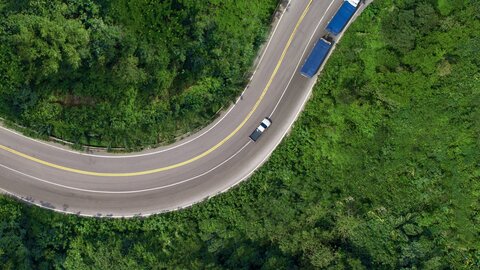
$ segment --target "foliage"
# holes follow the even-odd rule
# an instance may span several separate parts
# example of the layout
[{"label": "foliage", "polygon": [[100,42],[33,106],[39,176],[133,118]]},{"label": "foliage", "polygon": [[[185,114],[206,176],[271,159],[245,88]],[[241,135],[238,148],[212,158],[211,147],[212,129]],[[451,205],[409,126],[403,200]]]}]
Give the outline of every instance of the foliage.
[{"label": "foliage", "polygon": [[[327,64],[307,108],[288,137],[274,153],[268,162],[250,180],[231,191],[189,209],[143,219],[117,220],[80,218],[75,216],[58,214],[5,199],[1,201],[0,258],[3,264],[15,268],[34,266],[41,269],[54,268],[81,269],[171,269],[221,269],[476,269],[480,268],[480,155],[480,89],[479,20],[480,1],[457,1],[455,5],[447,1],[376,0],[351,27]],[[211,98],[201,87],[194,87],[191,94],[207,100]],[[405,29],[414,29],[404,42],[392,42],[405,34]],[[201,84],[216,87],[218,81],[206,78]],[[181,98],[191,106],[198,106],[190,101],[184,94]],[[427,32],[418,27],[429,27]]]},{"label": "foliage", "polygon": [[258,48],[264,39],[268,24],[278,0],[264,0],[252,2],[247,0],[225,1],[149,1],[123,0],[119,1],[69,0],[38,1],[33,0],[3,0],[0,11],[0,67],[2,84],[0,91],[1,114],[11,120],[36,131],[41,135],[54,136],[77,143],[132,148],[170,142],[177,136],[203,126],[213,118],[219,109],[229,104],[242,88]]}]

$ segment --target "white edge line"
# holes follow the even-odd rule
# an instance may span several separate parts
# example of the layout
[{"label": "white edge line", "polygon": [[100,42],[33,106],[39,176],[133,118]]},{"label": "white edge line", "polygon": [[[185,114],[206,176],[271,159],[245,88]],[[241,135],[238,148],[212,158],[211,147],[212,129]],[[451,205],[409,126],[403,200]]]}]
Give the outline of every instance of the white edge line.
[{"label": "white edge line", "polygon": [[[313,91],[313,87],[317,84],[313,83],[309,88],[308,92],[301,106],[297,112],[295,116],[288,129],[286,129],[280,140],[276,144],[275,146],[257,166],[243,177],[232,185],[225,189],[220,191],[213,195],[208,196],[200,200],[181,206],[170,209],[166,209],[155,212],[143,214],[125,215],[105,215],[99,216],[95,215],[78,213],[65,211],[58,209],[54,208],[54,209],[46,207],[40,204],[30,202],[15,194],[4,189],[0,188],[1,190],[10,195],[28,203],[36,205],[42,208],[48,209],[59,213],[66,214],[74,214],[79,216],[88,217],[96,217],[119,218],[148,217],[152,215],[164,213],[183,209],[188,208],[205,200],[225,192],[235,187],[240,183],[244,181],[252,175],[258,168],[264,164],[266,160],[270,157],[273,152],[283,140],[288,132],[290,131],[294,123],[298,118],[299,115],[303,110]],[[316,30],[315,30],[310,39],[309,43],[315,34]],[[237,152],[239,153],[248,143],[243,147]],[[324,63],[328,60],[329,56],[328,57]],[[316,77],[318,79],[318,72]],[[334,51],[332,50],[329,55]],[[344,31],[348,28],[346,27]],[[305,48],[304,54],[306,50]],[[303,54],[302,57],[303,60]],[[298,69],[298,63],[297,66]]]},{"label": "white edge line", "polygon": [[[188,182],[207,174],[211,172],[224,164],[239,154],[246,147],[252,142],[248,141],[246,144],[233,155],[211,169],[199,175],[174,183],[158,187],[148,189],[132,191],[99,191],[83,189],[72,187],[67,186],[55,183],[30,175],[16,170],[2,164],[0,166],[15,173],[19,174],[32,179],[52,185],[67,189],[93,193],[116,194],[126,194],[146,192],[151,191],[163,189]],[[19,196],[7,190],[0,188],[3,193],[7,194],[27,203],[31,204],[60,213],[65,214],[73,214],[81,216],[90,217],[100,217],[100,216],[96,215],[88,214],[82,214],[80,210],[76,212],[61,210],[60,209],[47,207],[35,201],[28,200],[24,197]],[[138,216],[141,217],[146,217],[155,214],[171,211],[172,210],[163,210],[156,213],[151,213],[140,215],[100,215],[102,217],[119,218],[125,218]]]},{"label": "white edge line", "polygon": [[[20,133],[9,129],[0,125],[1,129],[5,130],[14,134],[49,147],[71,153],[86,156],[100,158],[108,158],[112,159],[131,158],[142,157],[161,153],[169,151],[177,148],[192,142],[198,139],[203,136],[214,128],[223,121],[223,120],[235,107],[240,99],[247,90],[254,75],[260,66],[273,39],[278,28],[287,9],[285,8],[282,13],[271,34],[271,36],[266,45],[255,69],[246,86],[238,99],[222,117],[216,121],[216,123],[202,133],[198,135],[191,139],[174,146],[164,149],[156,151],[141,154],[127,155],[100,155],[80,152],[67,149],[42,141],[31,138]],[[287,4],[288,6],[292,0],[289,0]]]},{"label": "white edge line", "polygon": [[[253,170],[248,173],[242,178],[230,186],[220,191],[201,200],[190,203],[183,206],[168,210],[161,211],[161,213],[166,212],[178,210],[188,208],[207,199],[209,199],[215,196],[226,192],[235,187],[239,184],[244,181],[252,175],[257,169],[263,165],[276,149],[281,142],[282,142],[286,135],[291,129],[294,124],[298,118],[300,113],[302,112],[312,93],[318,77],[318,75],[330,56],[334,49],[332,49],[326,59],[317,73],[314,82],[310,86],[306,96],[302,104],[296,113],[295,116],[287,129],[286,129],[281,137],[272,149],[265,157]],[[293,78],[296,74],[297,69],[299,64],[302,60],[305,53],[318,28],[321,23],[319,22],[313,33],[310,38],[308,43],[296,68],[292,77]],[[142,215],[142,217],[146,217],[159,213],[151,213]],[[321,20],[322,20],[327,12],[334,1],[332,1]],[[344,31],[348,28],[346,27]],[[134,217],[135,215],[130,216]]]},{"label": "white edge line", "polygon": [[[332,1],[317,25],[306,46],[303,52],[299,62],[297,64],[295,68],[295,70],[290,79],[282,94],[280,98],[276,104],[273,110],[269,116],[270,119],[272,117],[283,98],[286,92],[289,87],[291,82],[295,76],[298,69],[304,57],[311,42],[323,20],[326,15],[334,2],[335,1]],[[324,63],[325,63],[327,59],[325,59]],[[317,74],[320,72],[319,70]],[[316,82],[316,77],[315,80]]]},{"label": "white edge line", "polygon": [[60,184],[43,179],[28,174],[9,167],[3,164],[0,164],[0,167],[2,167],[13,172],[35,180],[54,186],[60,187],[65,189],[83,192],[101,194],[130,194],[147,192],[164,189],[188,182],[205,175],[211,172],[224,164],[236,156],[247,146],[252,142],[250,140],[238,150],[231,156],[214,167],[205,172],[190,178],[173,183],[161,186],[145,189],[122,191],[95,190],[86,189],[78,188],[61,184]]},{"label": "white edge line", "polygon": [[[199,175],[172,184],[148,189],[132,191],[101,191],[84,189],[72,187],[48,181],[19,171],[2,164],[0,166],[6,169],[29,178],[55,186],[67,189],[91,193],[118,194],[138,193],[152,191],[166,188],[190,181],[207,174],[218,168],[239,154],[247,146],[251,143],[250,139],[245,145],[230,157],[211,169]],[[235,186],[251,175],[256,170],[267,160],[281,141],[289,129],[282,135],[282,137],[272,150],[252,171],[228,188],[213,195],[210,195],[198,201],[179,207],[172,208],[171,210],[164,210],[157,213],[150,213],[141,215],[141,217],[147,217],[154,214],[171,211],[175,209],[181,209],[189,207],[199,202],[226,191]],[[47,209],[64,214],[74,214],[87,217],[98,217],[95,215],[78,213],[47,207],[35,202],[29,201],[24,198],[2,188],[0,188],[1,191],[28,203]],[[77,152],[69,150],[30,138],[24,135],[0,126],[0,128],[26,138],[51,147],[77,154],[101,157],[101,156]],[[280,22],[287,9],[285,8],[272,34],[272,37],[267,44],[257,67],[259,66],[275,33]],[[125,218],[139,216],[137,215],[102,215],[102,217],[119,218]],[[299,64],[302,60],[305,52],[305,50],[292,76],[292,79],[295,74]],[[309,43],[314,35],[318,27],[318,25],[311,37]],[[291,0],[289,0],[287,6],[290,4]],[[219,122],[226,116],[225,114]],[[203,136],[207,131],[199,136]],[[244,91],[248,88],[248,84]],[[233,107],[228,111],[230,112]]]}]

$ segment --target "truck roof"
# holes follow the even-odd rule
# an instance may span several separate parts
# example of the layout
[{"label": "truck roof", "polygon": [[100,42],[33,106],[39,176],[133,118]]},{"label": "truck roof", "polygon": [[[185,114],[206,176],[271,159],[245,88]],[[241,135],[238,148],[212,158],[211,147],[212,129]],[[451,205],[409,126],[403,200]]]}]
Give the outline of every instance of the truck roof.
[{"label": "truck roof", "polygon": [[344,28],[357,9],[358,1],[359,0],[346,0],[348,1],[344,1],[342,5],[326,27],[327,31],[328,31],[334,35],[338,35]]},{"label": "truck roof", "polygon": [[361,0],[347,0],[351,5],[356,7],[360,1]]},{"label": "truck roof", "polygon": [[302,65],[301,74],[310,78],[314,76],[317,72],[327,55],[330,50],[332,43],[328,41],[321,37],[317,42],[311,52],[303,66]]}]

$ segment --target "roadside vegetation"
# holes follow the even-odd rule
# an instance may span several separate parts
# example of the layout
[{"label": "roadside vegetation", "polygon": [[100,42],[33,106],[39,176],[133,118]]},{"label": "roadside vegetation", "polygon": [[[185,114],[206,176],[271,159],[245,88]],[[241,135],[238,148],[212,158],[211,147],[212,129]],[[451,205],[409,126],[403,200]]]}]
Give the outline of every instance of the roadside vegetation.
[{"label": "roadside vegetation", "polygon": [[34,0],[1,0],[0,6],[0,115],[15,123],[20,124],[42,136],[54,136],[80,145],[84,144],[111,147],[135,148],[172,142],[176,137],[201,127],[212,121],[218,111],[227,106],[242,90],[259,47],[265,39],[278,0],[193,1],[73,0],[38,1]]},{"label": "roadside vegetation", "polygon": [[312,97],[292,132],[274,153],[268,162],[249,180],[231,191],[189,209],[142,219],[118,220],[86,218],[59,214],[4,198],[0,200],[0,264],[5,269],[46,269],[53,268],[80,269],[222,269],[480,269],[480,263],[480,76],[480,1],[444,1],[376,0],[349,29],[326,66]]}]

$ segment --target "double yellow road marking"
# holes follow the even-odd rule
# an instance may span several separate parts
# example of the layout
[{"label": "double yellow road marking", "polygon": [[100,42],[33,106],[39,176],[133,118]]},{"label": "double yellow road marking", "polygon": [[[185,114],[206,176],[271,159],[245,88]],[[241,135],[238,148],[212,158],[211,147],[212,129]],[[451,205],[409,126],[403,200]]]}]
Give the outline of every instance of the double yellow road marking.
[{"label": "double yellow road marking", "polygon": [[245,124],[256,110],[266,94],[280,67],[291,44],[299,26],[308,12],[313,0],[310,0],[307,6],[304,10],[301,16],[297,22],[293,31],[289,38],[280,58],[267,84],[263,90],[260,96],[249,113],[236,129],[229,134],[228,136],[212,147],[199,155],[185,161],[164,167],[149,170],[123,173],[108,173],[88,171],[67,167],[63,166],[39,159],[0,144],[0,149],[34,162],[50,167],[69,172],[85,175],[105,177],[125,177],[138,176],[156,173],[173,169],[189,164],[208,155],[223,145],[237,133]]}]

